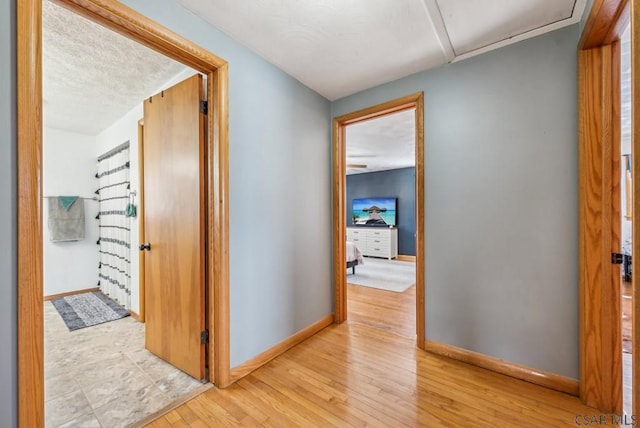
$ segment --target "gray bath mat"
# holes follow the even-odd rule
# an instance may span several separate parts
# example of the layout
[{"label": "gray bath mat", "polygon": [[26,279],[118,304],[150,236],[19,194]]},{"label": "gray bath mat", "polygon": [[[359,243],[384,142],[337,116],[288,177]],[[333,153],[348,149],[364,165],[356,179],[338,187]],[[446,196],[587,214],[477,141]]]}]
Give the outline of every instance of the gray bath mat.
[{"label": "gray bath mat", "polygon": [[101,292],[97,291],[68,296],[52,300],[51,302],[60,314],[70,331],[72,331],[99,324],[119,319],[124,317],[129,316],[129,311],[119,305]]}]

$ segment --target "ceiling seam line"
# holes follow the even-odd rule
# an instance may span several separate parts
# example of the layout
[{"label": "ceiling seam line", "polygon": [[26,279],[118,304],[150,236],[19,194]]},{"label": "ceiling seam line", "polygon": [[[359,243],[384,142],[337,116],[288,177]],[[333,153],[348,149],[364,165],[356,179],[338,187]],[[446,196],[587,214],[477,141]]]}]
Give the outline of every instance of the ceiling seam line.
[{"label": "ceiling seam line", "polygon": [[433,25],[438,40],[446,60],[449,63],[453,62],[456,58],[457,54],[454,48],[440,9],[437,0],[422,0],[428,17]]}]

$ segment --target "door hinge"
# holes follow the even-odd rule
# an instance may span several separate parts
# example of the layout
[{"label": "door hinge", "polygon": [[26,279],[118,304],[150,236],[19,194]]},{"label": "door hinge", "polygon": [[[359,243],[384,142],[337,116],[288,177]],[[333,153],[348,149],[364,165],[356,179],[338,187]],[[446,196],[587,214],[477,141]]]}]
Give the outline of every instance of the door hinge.
[{"label": "door hinge", "polygon": [[614,264],[622,264],[624,259],[624,258],[623,254],[619,253],[612,253],[611,256],[611,263]]},{"label": "door hinge", "polygon": [[208,102],[206,101],[200,101],[200,113],[205,114],[205,115],[208,114]]},{"label": "door hinge", "polygon": [[202,330],[200,338],[201,344],[207,344],[209,341],[209,334],[208,330]]}]

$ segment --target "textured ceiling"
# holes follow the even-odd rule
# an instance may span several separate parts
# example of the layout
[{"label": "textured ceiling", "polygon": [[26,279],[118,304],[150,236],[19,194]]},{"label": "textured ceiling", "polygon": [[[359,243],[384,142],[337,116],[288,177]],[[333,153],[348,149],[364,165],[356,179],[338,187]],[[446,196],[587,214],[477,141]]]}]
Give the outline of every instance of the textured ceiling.
[{"label": "textured ceiling", "polygon": [[367,168],[347,168],[347,175],[415,166],[415,108],[397,113],[387,115],[371,120],[347,126],[346,131],[346,152],[347,164],[365,164]]},{"label": "textured ceiling", "polygon": [[44,101],[43,118],[44,126],[95,136],[155,92],[166,82],[186,68],[186,67],[122,36],[104,28],[48,1],[43,0],[43,97]]},{"label": "textured ceiling", "polygon": [[444,57],[432,24],[425,14],[424,5],[418,0],[334,0],[312,1],[288,0],[257,0],[249,1],[227,0],[178,0],[185,6],[313,89],[331,99],[379,84],[382,75],[384,80],[391,80],[443,63]]},{"label": "textured ceiling", "polygon": [[178,0],[183,5],[316,91],[332,100],[442,64],[462,59],[578,22],[584,10],[586,0],[319,0],[310,1],[290,0]]}]

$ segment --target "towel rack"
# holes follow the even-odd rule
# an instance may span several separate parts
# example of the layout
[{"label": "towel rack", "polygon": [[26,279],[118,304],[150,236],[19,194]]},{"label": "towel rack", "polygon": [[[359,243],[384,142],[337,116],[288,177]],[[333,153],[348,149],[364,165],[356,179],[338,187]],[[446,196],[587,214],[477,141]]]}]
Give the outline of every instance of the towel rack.
[{"label": "towel rack", "polygon": [[[98,201],[98,198],[96,197],[79,197],[79,199],[89,200]],[[43,196],[43,199],[55,198],[58,196]]]}]

